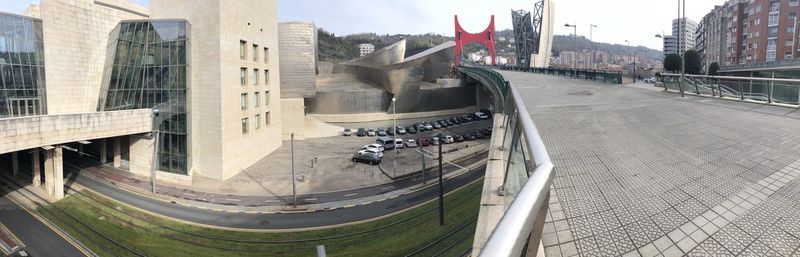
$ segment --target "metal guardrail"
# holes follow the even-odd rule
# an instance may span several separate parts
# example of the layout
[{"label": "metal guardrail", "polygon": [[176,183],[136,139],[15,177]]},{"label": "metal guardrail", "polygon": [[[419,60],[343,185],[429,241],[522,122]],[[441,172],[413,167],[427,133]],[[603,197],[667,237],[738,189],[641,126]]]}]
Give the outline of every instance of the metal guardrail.
[{"label": "metal guardrail", "polygon": [[605,83],[618,84],[622,84],[622,71],[611,71],[587,69],[556,68],[549,67],[547,68],[525,68],[510,66],[498,66],[499,69],[503,70],[507,70],[525,72],[554,75],[597,81],[601,81]]},{"label": "metal guardrail", "polygon": [[800,80],[796,79],[765,78],[753,77],[711,76],[683,74],[662,74],[665,91],[674,91],[679,92],[683,95],[687,92],[699,95],[705,95],[715,97],[745,101],[752,101],[770,104],[793,107],[800,107]]},{"label": "metal guardrail", "polygon": [[[479,81],[498,94],[493,98],[502,100],[502,112],[506,115],[505,128],[506,134],[503,139],[503,147],[508,153],[508,159],[505,164],[505,176],[502,191],[505,197],[514,197],[504,214],[480,252],[478,256],[522,256],[525,250],[529,248],[534,249],[538,246],[542,231],[548,203],[550,187],[554,177],[554,167],[541,137],[519,93],[512,84],[496,71],[486,68],[465,66],[461,66],[458,71],[469,77]],[[537,245],[528,245],[532,242]]]}]

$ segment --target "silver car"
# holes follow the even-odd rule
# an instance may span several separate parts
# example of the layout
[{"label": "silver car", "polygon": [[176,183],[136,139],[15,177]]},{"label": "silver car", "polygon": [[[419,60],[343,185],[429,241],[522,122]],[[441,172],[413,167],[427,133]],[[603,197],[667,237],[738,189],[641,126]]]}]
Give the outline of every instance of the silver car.
[{"label": "silver car", "polygon": [[417,147],[417,144],[415,140],[413,139],[408,139],[407,141],[406,139],[405,146],[408,148],[412,148]]}]

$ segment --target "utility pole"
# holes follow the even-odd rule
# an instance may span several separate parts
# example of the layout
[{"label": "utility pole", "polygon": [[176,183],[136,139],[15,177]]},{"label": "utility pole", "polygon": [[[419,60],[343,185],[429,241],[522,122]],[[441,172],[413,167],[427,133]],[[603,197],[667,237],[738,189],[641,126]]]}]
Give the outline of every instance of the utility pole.
[{"label": "utility pole", "polygon": [[291,156],[291,168],[292,176],[291,174],[292,186],[292,193],[293,205],[296,209],[297,204],[296,187],[295,183],[296,183],[295,167],[294,148],[294,132],[291,132],[291,142],[290,146]]},{"label": "utility pole", "polygon": [[439,222],[440,226],[444,226],[444,212],[443,187],[443,168],[442,164],[443,160],[442,155],[442,147],[443,143],[439,142],[439,154],[438,158],[439,166]]},{"label": "utility pole", "polygon": [[397,142],[396,137],[398,133],[398,131],[396,123],[396,98],[394,97],[392,98],[393,114],[393,131],[394,129],[393,138],[393,143],[395,152],[394,156],[393,165],[393,180],[396,179],[397,159],[398,151],[398,147],[396,144]]},{"label": "utility pole", "polygon": [[[418,139],[417,144],[418,144],[420,148],[420,152],[422,168],[422,180],[424,186],[426,183],[426,177],[425,158],[424,149],[421,142],[419,138]],[[420,132],[419,132],[420,134],[422,133]]]}]

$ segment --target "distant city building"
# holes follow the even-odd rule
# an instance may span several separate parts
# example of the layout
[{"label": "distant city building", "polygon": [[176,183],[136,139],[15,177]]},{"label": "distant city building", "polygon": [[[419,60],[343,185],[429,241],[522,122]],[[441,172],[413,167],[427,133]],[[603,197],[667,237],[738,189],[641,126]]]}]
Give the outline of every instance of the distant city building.
[{"label": "distant city building", "polygon": [[678,52],[678,41],[677,37],[673,36],[663,36],[663,49],[664,55],[675,54],[679,53]]},{"label": "distant city building", "polygon": [[359,56],[365,56],[375,51],[375,47],[373,44],[365,43],[363,44],[359,44],[358,46],[359,52]]},{"label": "distant city building", "polygon": [[[800,0],[786,0],[782,1],[768,0],[753,0],[749,1],[729,0],[724,5],[716,7],[704,17],[695,34],[698,44],[696,48],[701,55],[702,61],[705,68],[713,62],[719,62],[722,71],[737,72],[741,75],[766,76],[772,77],[774,71],[800,70],[800,62],[796,62],[798,45],[797,34],[797,15],[800,11]],[[798,77],[791,74],[779,74],[775,76]],[[762,71],[770,74],[756,74]]]},{"label": "distant city building", "polygon": [[687,18],[682,18],[680,19],[674,19],[672,22],[672,35],[676,37],[677,42],[679,42],[679,50],[681,54],[686,51],[694,48],[695,44],[695,33],[697,29],[697,23]]}]

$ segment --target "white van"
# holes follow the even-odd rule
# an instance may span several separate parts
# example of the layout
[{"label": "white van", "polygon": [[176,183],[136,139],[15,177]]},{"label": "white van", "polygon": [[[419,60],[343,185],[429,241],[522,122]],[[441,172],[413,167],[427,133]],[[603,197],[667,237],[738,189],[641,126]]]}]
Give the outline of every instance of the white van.
[{"label": "white van", "polygon": [[395,148],[402,148],[404,147],[404,143],[403,139],[399,138],[396,138],[394,142]]}]

